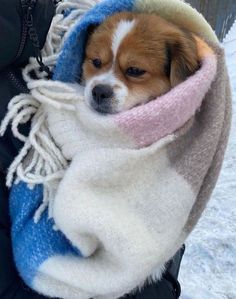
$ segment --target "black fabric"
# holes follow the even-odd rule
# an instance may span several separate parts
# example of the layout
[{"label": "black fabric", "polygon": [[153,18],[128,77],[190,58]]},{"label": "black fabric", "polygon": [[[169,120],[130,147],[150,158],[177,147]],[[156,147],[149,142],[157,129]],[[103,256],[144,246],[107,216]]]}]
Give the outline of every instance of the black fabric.
[{"label": "black fabric", "polygon": [[[22,76],[20,69],[15,69],[13,70],[9,69],[0,73],[0,100],[1,104],[0,109],[0,120],[2,120],[7,110],[7,106],[11,98],[16,95],[23,91],[23,86],[22,89],[17,86],[19,84],[23,84]],[[0,138],[0,170],[5,173],[6,170],[9,166],[13,159],[18,153],[19,149],[22,145],[18,139],[14,138],[12,134],[10,129],[8,129],[5,135]],[[27,127],[23,127],[23,131],[27,132]],[[20,82],[17,84],[16,81]],[[26,89],[25,83],[24,88]]]},{"label": "black fabric", "polygon": [[[23,50],[20,56],[16,59],[17,54],[19,54],[19,47],[22,37],[22,9],[21,5],[23,0],[0,0],[0,122],[6,113],[8,103],[12,97],[22,92],[27,92],[27,89],[22,79],[21,72],[21,68],[27,63],[29,56],[34,56],[35,52],[29,38],[26,39]],[[22,145],[17,139],[15,139],[9,129],[3,138],[0,138],[0,299],[44,299],[46,298],[29,289],[22,281],[15,268],[12,253],[10,233],[10,223],[8,207],[8,202],[9,192],[5,185],[5,179],[6,171],[12,161],[19,151]],[[161,281],[156,283],[146,285],[141,291],[128,295],[123,298],[142,299],[175,299],[179,297],[180,289],[177,279],[179,268],[183,253],[182,248],[168,264],[167,270]],[[40,47],[43,47],[48,29],[50,25],[55,9],[52,0],[38,0],[33,10],[34,24],[38,32]],[[26,134],[29,129],[29,124],[20,129]]]},{"label": "black fabric", "polygon": [[[35,56],[35,52],[33,47],[31,41],[27,38],[21,55],[15,60],[16,56],[19,51],[19,46],[21,42],[22,28],[22,12],[20,0],[0,0],[0,122],[6,113],[8,103],[12,97],[22,92],[27,92],[27,89],[22,79],[21,72],[21,68],[27,63],[29,56]],[[18,140],[13,137],[9,129],[4,137],[0,139],[0,299],[41,299],[45,298],[29,289],[22,281],[15,268],[12,253],[10,233],[10,223],[8,207],[8,202],[9,192],[5,185],[5,179],[6,171],[13,159],[19,151],[22,145]],[[40,45],[41,49],[45,42],[47,32],[54,14],[55,8],[52,0],[38,0],[33,10],[34,24],[37,29]],[[28,126],[22,127],[23,132],[27,133]]]},{"label": "black fabric", "polygon": [[13,0],[0,0],[0,71],[5,67],[11,63],[16,55],[20,43],[21,35],[21,27],[20,6],[20,2]]},{"label": "black fabric", "polygon": [[[22,0],[0,0],[0,71],[1,71],[10,65],[14,64],[15,67],[25,64],[30,56],[34,56],[34,48],[30,40],[27,39],[23,49],[23,51],[19,58],[15,61],[21,43],[23,31],[23,17]],[[52,0],[37,0],[36,4],[33,11],[34,25],[37,30],[40,46],[42,48],[45,42],[46,37],[52,18],[54,14],[55,8]]]},{"label": "black fabric", "polygon": [[162,280],[157,283],[149,284],[142,288],[141,290],[134,294],[127,295],[124,299],[175,299],[180,297],[177,297],[172,285],[169,281],[163,278]]}]

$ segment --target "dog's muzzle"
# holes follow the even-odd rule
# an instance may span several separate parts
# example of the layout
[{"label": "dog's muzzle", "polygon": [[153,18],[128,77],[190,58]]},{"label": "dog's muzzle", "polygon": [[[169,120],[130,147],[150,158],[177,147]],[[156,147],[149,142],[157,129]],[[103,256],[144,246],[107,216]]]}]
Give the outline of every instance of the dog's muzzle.
[{"label": "dog's muzzle", "polygon": [[96,85],[92,90],[92,96],[91,105],[93,109],[100,113],[114,113],[113,110],[113,101],[114,93],[112,87],[108,85],[98,84],[100,85]]}]

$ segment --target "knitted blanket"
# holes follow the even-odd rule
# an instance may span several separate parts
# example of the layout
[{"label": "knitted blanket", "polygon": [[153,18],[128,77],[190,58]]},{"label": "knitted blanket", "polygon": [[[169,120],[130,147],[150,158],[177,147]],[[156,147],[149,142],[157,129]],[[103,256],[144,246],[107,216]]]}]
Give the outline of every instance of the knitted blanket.
[{"label": "knitted blanket", "polygon": [[[79,6],[56,18],[60,21],[76,18],[61,42],[60,55],[44,61],[50,66],[54,66],[54,80],[32,80],[29,74],[35,67],[34,62],[25,70],[24,77],[32,93],[13,99],[9,106],[9,112],[2,126],[2,132],[9,121],[13,120],[13,133],[26,143],[9,170],[8,185],[14,180],[11,191],[10,204],[13,249],[16,266],[24,281],[32,288],[44,295],[68,299],[109,298],[118,298],[140,286],[150,277],[159,280],[166,262],[176,253],[196,224],[209,199],[219,174],[229,133],[231,114],[231,95],[223,51],[210,27],[200,14],[184,2],[177,0],[166,1],[158,0],[106,0],[96,5],[77,21]],[[83,88],[74,82],[80,75],[86,41],[87,28],[92,24],[99,24],[109,16],[120,11],[157,13],[167,19],[189,29],[202,38],[197,38],[198,50],[202,65],[197,72],[166,94],[146,104],[115,115],[100,115],[86,106],[83,100]],[[29,136],[22,136],[16,125],[26,121],[30,115],[34,115]],[[18,117],[13,115],[18,110]]]}]

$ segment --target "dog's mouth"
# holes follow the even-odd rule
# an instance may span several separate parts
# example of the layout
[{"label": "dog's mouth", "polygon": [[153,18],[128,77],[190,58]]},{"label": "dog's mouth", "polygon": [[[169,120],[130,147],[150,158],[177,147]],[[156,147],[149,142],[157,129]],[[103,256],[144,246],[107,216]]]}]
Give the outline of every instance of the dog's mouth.
[{"label": "dog's mouth", "polygon": [[115,114],[119,112],[113,105],[109,102],[102,103],[100,104],[94,101],[91,101],[90,103],[90,107],[97,112],[101,114],[105,114],[103,115],[110,114]]},{"label": "dog's mouth", "polygon": [[148,102],[152,101],[156,99],[156,96],[153,95],[147,98],[149,99],[145,100],[144,100],[132,105],[131,107],[127,108],[127,107],[119,110],[115,100],[113,99],[108,100],[103,102],[99,102],[92,100],[90,101],[89,106],[95,111],[101,114],[105,114],[103,115],[110,114],[115,114],[119,113],[123,111],[130,110],[139,106],[144,105]]}]

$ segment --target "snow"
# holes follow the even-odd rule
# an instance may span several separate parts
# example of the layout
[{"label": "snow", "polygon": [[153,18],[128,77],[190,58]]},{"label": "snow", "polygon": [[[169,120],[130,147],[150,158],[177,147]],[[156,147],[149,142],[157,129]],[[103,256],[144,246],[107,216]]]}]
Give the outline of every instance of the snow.
[{"label": "snow", "polygon": [[232,87],[233,95],[233,118],[231,134],[229,143],[220,177],[210,202],[197,226],[186,243],[186,250],[182,264],[179,278],[182,288],[182,292],[181,299],[236,299],[236,197],[236,103],[236,21],[231,30],[225,39],[224,44]]}]

